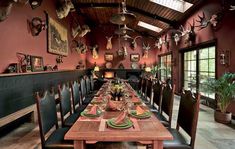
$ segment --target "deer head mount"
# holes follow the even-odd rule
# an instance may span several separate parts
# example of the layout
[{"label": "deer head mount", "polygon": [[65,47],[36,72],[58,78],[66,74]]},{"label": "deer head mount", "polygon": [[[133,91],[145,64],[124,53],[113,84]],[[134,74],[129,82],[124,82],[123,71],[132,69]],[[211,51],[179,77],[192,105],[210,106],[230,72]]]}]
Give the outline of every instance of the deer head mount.
[{"label": "deer head mount", "polygon": [[46,29],[46,22],[44,21],[42,21],[42,19],[38,17],[34,17],[31,21],[28,21],[30,28],[32,36],[38,36],[39,35],[41,31]]},{"label": "deer head mount", "polygon": [[131,45],[131,47],[135,50],[137,47],[138,46],[136,41],[138,38],[142,38],[142,36],[137,36],[132,40]]},{"label": "deer head mount", "polygon": [[79,54],[85,54],[87,51],[87,47],[83,42],[79,41],[73,40],[71,44],[72,44],[71,47],[72,50],[74,50]]},{"label": "deer head mount", "polygon": [[126,46],[121,47],[123,48],[123,56],[126,57],[128,55],[127,48]]},{"label": "deer head mount", "polygon": [[163,42],[162,38],[160,37],[155,41],[154,46],[155,47],[156,47],[161,50]]},{"label": "deer head mount", "polygon": [[66,15],[68,15],[70,11],[74,11],[75,9],[73,4],[71,0],[59,0],[57,3],[56,12],[57,16],[59,19],[63,19],[64,18],[68,16]]},{"label": "deer head mount", "polygon": [[92,51],[92,55],[93,59],[98,59],[99,58],[98,51],[98,45],[93,45],[95,46],[89,47]]},{"label": "deer head mount", "polygon": [[89,26],[87,25],[83,25],[81,29],[81,27],[78,23],[77,26],[73,27],[72,28],[72,34],[73,38],[76,38],[78,34],[78,37],[82,37],[81,38],[85,36],[85,35],[91,31]]},{"label": "deer head mount", "polygon": [[143,58],[148,58],[148,51],[149,51],[151,47],[150,46],[148,42],[147,45],[143,42],[143,51],[144,49],[143,54]]},{"label": "deer head mount", "polygon": [[195,21],[201,24],[197,26],[194,27],[199,27],[199,30],[201,30],[205,28],[210,24],[211,24],[213,29],[216,29],[217,25],[221,20],[223,16],[223,13],[222,12],[218,12],[218,13],[212,15],[209,19],[207,18],[206,17],[204,12],[203,11],[202,16],[198,15],[199,20],[197,20]]},{"label": "deer head mount", "polygon": [[13,3],[15,3],[19,1],[17,0],[1,0],[0,3],[0,22],[5,20],[9,15],[12,9],[13,5]]},{"label": "deer head mount", "polygon": [[196,38],[195,27],[195,22],[193,18],[193,21],[192,26],[189,22],[190,27],[187,32],[185,42],[185,44],[194,45],[195,43]]},{"label": "deer head mount", "polygon": [[107,50],[111,50],[112,48],[112,40],[113,36],[109,37],[106,36],[107,41],[106,48]]},{"label": "deer head mount", "polygon": [[184,29],[184,28],[181,24],[178,30],[177,28],[177,30],[173,32],[173,36],[172,34],[174,40],[176,44],[177,46],[181,38],[182,37],[186,35],[188,31]]}]

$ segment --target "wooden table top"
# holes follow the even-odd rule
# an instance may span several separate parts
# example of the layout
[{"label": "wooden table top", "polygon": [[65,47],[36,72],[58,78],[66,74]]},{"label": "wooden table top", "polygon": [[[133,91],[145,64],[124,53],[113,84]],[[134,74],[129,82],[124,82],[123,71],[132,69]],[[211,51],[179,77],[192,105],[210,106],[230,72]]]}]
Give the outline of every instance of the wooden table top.
[{"label": "wooden table top", "polygon": [[[104,111],[100,117],[98,118],[93,119],[82,117],[79,118],[65,135],[65,139],[70,140],[74,140],[95,141],[149,141],[160,140],[158,141],[167,140],[172,140],[173,138],[169,131],[165,128],[157,118],[152,114],[150,118],[146,119],[139,119],[131,118],[132,122],[133,122],[134,126],[128,129],[115,129],[107,127],[106,122],[107,119],[113,118],[120,114],[120,111]],[[144,103],[142,106],[143,107],[147,108]],[[90,105],[86,108],[88,109],[92,106]]]}]

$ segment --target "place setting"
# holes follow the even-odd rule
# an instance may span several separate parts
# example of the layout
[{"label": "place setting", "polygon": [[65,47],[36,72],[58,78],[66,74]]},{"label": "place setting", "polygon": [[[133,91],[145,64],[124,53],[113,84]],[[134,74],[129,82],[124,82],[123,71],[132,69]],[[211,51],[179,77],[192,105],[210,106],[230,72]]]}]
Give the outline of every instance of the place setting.
[{"label": "place setting", "polygon": [[143,108],[145,107],[142,107],[138,105],[137,105],[135,109],[136,110],[130,110],[130,112],[129,113],[131,117],[139,119],[146,119],[150,118],[152,114],[151,113],[149,110],[145,109]]},{"label": "place setting", "polygon": [[90,119],[95,120],[93,119],[101,120],[99,119],[102,114],[102,110],[97,106],[99,105],[92,105],[90,109],[86,109],[82,112],[81,113],[81,118],[80,116],[79,120],[85,120]]}]

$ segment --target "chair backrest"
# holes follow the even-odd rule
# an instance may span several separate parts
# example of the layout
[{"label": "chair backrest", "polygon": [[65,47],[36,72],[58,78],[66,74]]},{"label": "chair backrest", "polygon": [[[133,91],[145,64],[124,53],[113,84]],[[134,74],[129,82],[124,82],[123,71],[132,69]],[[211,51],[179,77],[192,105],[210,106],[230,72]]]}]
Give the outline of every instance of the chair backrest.
[{"label": "chair backrest", "polygon": [[147,82],[147,79],[145,78],[143,78],[142,89],[142,93],[144,93],[145,94]]},{"label": "chair backrest", "polygon": [[139,79],[138,86],[138,90],[141,91],[142,84],[143,82],[143,78],[141,76]]},{"label": "chair backrest", "polygon": [[146,93],[147,97],[151,98],[152,92],[152,81],[153,80],[149,79],[147,81],[147,89]]},{"label": "chair backrest", "polygon": [[38,91],[36,94],[36,101],[38,116],[39,126],[40,130],[40,134],[42,146],[45,146],[45,135],[49,130],[55,126],[58,128],[58,122],[56,110],[56,106],[54,94],[53,92],[51,95],[49,91],[46,91],[43,97],[40,97]]},{"label": "chair backrest", "polygon": [[191,138],[190,146],[193,148],[194,148],[195,139],[196,135],[197,124],[198,120],[199,108],[200,99],[200,95],[198,92],[195,97],[194,95],[191,91],[183,91],[181,95],[181,99],[180,101],[178,117],[177,124],[177,128],[178,130],[180,126]]},{"label": "chair backrest", "polygon": [[84,78],[81,78],[80,82],[81,88],[81,95],[83,99],[87,93],[86,92],[86,84]]},{"label": "chair backrest", "polygon": [[87,93],[91,92],[91,84],[90,79],[87,75],[85,79],[86,85]]},{"label": "chair backrest", "polygon": [[153,102],[159,106],[158,110],[161,111],[161,107],[162,97],[162,92],[163,88],[162,84],[160,80],[157,80],[153,86]]},{"label": "chair backrest", "polygon": [[172,88],[171,84],[165,84],[163,88],[162,95],[162,99],[161,112],[163,112],[168,115],[169,119],[168,118],[169,122],[169,127],[171,127],[172,116],[173,106],[174,98],[175,86],[174,84]]},{"label": "chair backrest", "polygon": [[71,115],[72,114],[71,105],[71,94],[68,86],[64,84],[63,83],[62,87],[59,87],[59,91],[60,103],[60,107],[61,117],[62,125],[64,125],[64,117],[69,111]]},{"label": "chair backrest", "polygon": [[75,110],[76,105],[81,105],[82,103],[80,95],[80,90],[79,92],[80,84],[76,81],[72,82],[71,85],[72,96],[73,108],[74,112]]},{"label": "chair backrest", "polygon": [[92,75],[90,77],[91,86],[91,90],[94,91],[94,79]]}]

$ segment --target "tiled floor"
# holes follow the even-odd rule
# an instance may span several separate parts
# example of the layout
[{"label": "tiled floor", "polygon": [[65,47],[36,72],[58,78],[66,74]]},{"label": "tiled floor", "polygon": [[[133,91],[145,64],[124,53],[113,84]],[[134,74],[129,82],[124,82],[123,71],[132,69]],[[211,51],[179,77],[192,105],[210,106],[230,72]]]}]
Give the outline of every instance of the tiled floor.
[{"label": "tiled floor", "polygon": [[[200,105],[200,109],[198,125],[196,140],[195,149],[235,149],[235,124],[232,124],[229,126],[218,123],[215,122],[213,118],[213,110],[205,106]],[[41,148],[40,143],[38,127],[34,124],[30,123],[27,123],[22,125],[18,128],[10,133],[6,136],[0,139],[0,148],[3,149],[37,149]],[[136,146],[131,143],[115,143],[108,147],[115,149],[115,148],[130,149],[142,149],[146,147],[141,146]],[[175,127],[177,118],[177,114],[179,103],[179,99],[177,96],[174,103],[173,120],[173,127]]]}]

